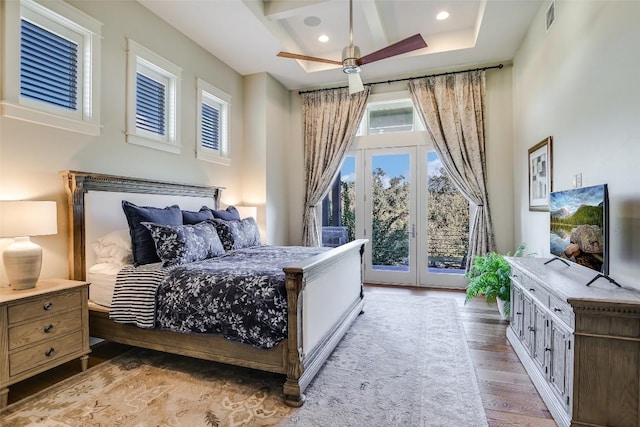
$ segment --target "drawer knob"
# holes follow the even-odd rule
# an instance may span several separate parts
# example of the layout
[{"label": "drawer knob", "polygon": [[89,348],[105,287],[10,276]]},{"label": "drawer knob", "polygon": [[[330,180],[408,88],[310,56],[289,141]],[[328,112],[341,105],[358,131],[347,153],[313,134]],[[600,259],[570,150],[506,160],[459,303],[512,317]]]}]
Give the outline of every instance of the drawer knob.
[{"label": "drawer knob", "polygon": [[553,307],[553,310],[556,312],[562,312],[562,309],[557,307]]},{"label": "drawer knob", "polygon": [[535,292],[535,288],[529,288],[530,293],[531,292]]},{"label": "drawer knob", "polygon": [[53,303],[52,302],[48,302],[43,305],[43,309],[46,311],[50,310],[53,307]]},{"label": "drawer knob", "polygon": [[55,349],[53,348],[48,348],[50,349],[46,350],[44,354],[48,357],[50,357],[55,351]]},{"label": "drawer knob", "polygon": [[52,324],[48,324],[50,325],[45,326],[43,330],[44,330],[45,333],[49,333],[53,331],[54,328]]},{"label": "drawer knob", "polygon": [[519,315],[523,314],[521,313],[523,312],[517,312],[514,314]]}]

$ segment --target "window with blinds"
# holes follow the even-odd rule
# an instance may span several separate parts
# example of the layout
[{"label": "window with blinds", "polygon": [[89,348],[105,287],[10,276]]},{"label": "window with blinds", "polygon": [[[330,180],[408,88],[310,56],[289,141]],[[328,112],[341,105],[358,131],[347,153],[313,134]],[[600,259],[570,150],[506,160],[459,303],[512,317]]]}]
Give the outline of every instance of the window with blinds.
[{"label": "window with blinds", "polygon": [[220,113],[219,109],[205,103],[202,103],[202,147],[213,150],[219,150],[220,146]]},{"label": "window with blinds", "polygon": [[158,135],[165,135],[166,111],[166,85],[139,72],[136,75],[136,127]]},{"label": "window with blinds", "polygon": [[198,114],[197,119],[197,132],[198,137],[197,144],[196,155],[198,159],[204,160],[226,165],[230,165],[229,148],[229,125],[228,121],[231,98],[228,94],[216,88],[202,79],[197,79],[197,110]]},{"label": "window with blinds", "polygon": [[77,110],[78,104],[78,44],[53,33],[22,18],[21,23],[20,75],[20,95],[24,97],[71,110]]},{"label": "window with blinds", "polygon": [[127,105],[127,142],[177,154],[181,153],[181,147],[179,141],[179,117],[180,81],[181,69],[170,62],[128,38]]},{"label": "window with blinds", "polygon": [[100,68],[102,23],[61,0],[36,1],[32,0],[17,0],[3,3],[0,30],[3,48],[2,71],[3,86],[1,116],[78,133],[96,136],[101,134],[100,115]]}]

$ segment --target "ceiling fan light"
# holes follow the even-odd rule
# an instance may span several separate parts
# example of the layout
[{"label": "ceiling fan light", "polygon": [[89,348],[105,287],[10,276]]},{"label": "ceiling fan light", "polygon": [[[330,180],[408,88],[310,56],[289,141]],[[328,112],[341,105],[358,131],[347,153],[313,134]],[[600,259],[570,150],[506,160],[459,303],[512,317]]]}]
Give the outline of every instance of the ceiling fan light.
[{"label": "ceiling fan light", "polygon": [[357,73],[348,73],[349,91],[349,95],[360,92],[364,90],[364,88],[360,75]]}]

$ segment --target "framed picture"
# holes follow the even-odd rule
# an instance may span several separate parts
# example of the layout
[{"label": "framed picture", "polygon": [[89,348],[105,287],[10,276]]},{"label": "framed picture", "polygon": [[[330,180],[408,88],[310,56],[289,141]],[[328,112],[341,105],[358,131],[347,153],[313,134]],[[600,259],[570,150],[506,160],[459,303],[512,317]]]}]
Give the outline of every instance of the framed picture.
[{"label": "framed picture", "polygon": [[528,165],[529,187],[529,211],[549,211],[549,194],[552,190],[552,137],[550,136],[528,149]]}]

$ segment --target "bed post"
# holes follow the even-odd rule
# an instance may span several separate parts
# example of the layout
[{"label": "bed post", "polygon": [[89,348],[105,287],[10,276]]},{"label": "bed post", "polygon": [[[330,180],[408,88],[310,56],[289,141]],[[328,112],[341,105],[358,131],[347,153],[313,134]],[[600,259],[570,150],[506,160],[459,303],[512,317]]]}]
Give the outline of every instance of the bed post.
[{"label": "bed post", "polygon": [[60,174],[63,177],[64,185],[67,195],[68,206],[67,207],[68,213],[67,217],[69,226],[68,237],[69,252],[68,250],[69,274],[71,280],[86,280],[86,267],[84,247],[85,247],[84,218],[84,195],[86,192],[84,185],[84,180],[85,176],[71,171],[61,171]]},{"label": "bed post", "polygon": [[304,404],[305,397],[301,388],[300,379],[304,370],[301,353],[299,352],[303,349],[297,347],[297,343],[302,343],[302,327],[301,323],[302,317],[302,303],[301,299],[303,286],[303,273],[292,273],[288,272],[286,275],[286,285],[288,305],[288,329],[287,352],[287,378],[283,388],[285,403],[290,406],[299,407]]}]

